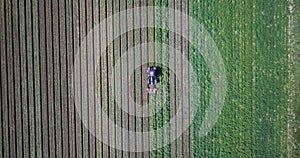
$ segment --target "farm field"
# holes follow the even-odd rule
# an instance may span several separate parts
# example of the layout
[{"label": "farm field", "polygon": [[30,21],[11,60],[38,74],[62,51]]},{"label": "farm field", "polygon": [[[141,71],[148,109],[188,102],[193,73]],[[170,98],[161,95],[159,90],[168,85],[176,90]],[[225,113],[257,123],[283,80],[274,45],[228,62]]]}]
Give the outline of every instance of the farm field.
[{"label": "farm field", "polygon": [[[272,1],[250,0],[212,0],[208,1],[188,0],[74,0],[25,0],[15,1],[0,1],[0,34],[1,68],[0,157],[219,157],[299,157],[299,131],[300,65],[298,20],[300,19],[299,0],[276,0]],[[211,72],[201,49],[197,48],[197,43],[204,43],[205,49],[209,52],[211,43],[202,39],[203,30],[193,28],[191,22],[170,12],[154,13],[144,8],[132,13],[138,20],[130,18],[120,24],[122,19],[114,23],[99,24],[109,17],[127,9],[145,6],[165,7],[178,10],[200,23],[218,48],[224,63],[226,75],[226,95],[223,108],[216,123],[204,137],[200,135],[201,127],[210,104],[210,99],[213,95]],[[162,71],[156,94],[147,94],[147,66],[159,66]],[[176,130],[154,133],[140,139],[139,132],[155,131],[167,125],[179,113],[184,118],[189,118],[196,108],[195,119],[175,119],[175,125],[167,128]],[[167,28],[175,28],[177,33],[164,29],[150,27],[127,31],[123,29],[153,23],[158,24]],[[184,62],[184,57],[188,59],[196,75],[199,85],[193,85],[191,70]],[[112,123],[123,129],[137,133],[132,136],[111,127]],[[181,124],[190,124],[189,128],[181,133]],[[117,149],[102,142],[106,137],[109,144],[122,147]],[[192,94],[191,87],[197,87],[200,93]],[[174,142],[168,143],[175,134],[180,135]],[[179,57],[168,45],[180,52],[183,57]],[[149,147],[156,148],[161,144],[166,144],[161,148],[149,151]],[[163,45],[141,45],[153,42]],[[193,104],[194,98],[199,98],[199,104]],[[112,120],[108,125],[105,121],[105,116]],[[126,52],[134,48],[134,56]],[[148,117],[140,117],[149,113],[155,113]],[[92,41],[87,40],[92,31]],[[111,37],[119,35],[111,42]],[[103,48],[104,54],[98,56]],[[184,38],[180,35],[186,35],[189,39]],[[139,105],[132,105],[132,100]],[[145,149],[138,152],[133,152],[139,149]],[[196,39],[193,44],[190,39]],[[119,96],[119,102],[114,96]],[[119,61],[121,66],[116,68]]]}]

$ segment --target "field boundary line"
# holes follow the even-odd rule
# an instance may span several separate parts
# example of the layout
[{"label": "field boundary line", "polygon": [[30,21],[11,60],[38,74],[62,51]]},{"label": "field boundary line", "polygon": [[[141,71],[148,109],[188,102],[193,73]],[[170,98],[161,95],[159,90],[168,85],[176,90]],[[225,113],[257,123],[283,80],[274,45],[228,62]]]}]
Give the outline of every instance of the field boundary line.
[{"label": "field boundary line", "polygon": [[287,127],[288,133],[289,146],[288,147],[289,157],[299,157],[300,153],[299,144],[300,143],[298,139],[296,139],[300,137],[300,129],[297,125],[300,121],[299,117],[300,113],[300,108],[298,107],[300,103],[300,68],[299,70],[300,64],[300,47],[298,43],[300,42],[300,37],[299,39],[300,34],[299,30],[300,24],[299,22],[300,18],[300,10],[296,6],[300,6],[300,2],[296,0],[296,1],[292,0],[288,0],[288,5],[289,13],[288,18],[289,22],[288,27],[288,34],[289,38],[288,40],[289,50],[289,54],[288,58],[289,62],[289,81],[290,83],[289,99],[288,101],[290,105],[288,110],[289,118]]}]

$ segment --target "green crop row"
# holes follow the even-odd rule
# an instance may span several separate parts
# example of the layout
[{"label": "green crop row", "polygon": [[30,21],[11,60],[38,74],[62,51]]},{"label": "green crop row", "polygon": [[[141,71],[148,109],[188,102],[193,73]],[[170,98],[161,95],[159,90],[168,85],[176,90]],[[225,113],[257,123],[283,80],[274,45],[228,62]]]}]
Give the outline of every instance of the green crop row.
[{"label": "green crop row", "polygon": [[[150,111],[156,109],[157,106],[162,108],[154,115],[149,118],[150,122],[150,131],[155,130],[160,128],[169,122],[170,118],[170,107],[169,84],[169,72],[168,63],[169,59],[168,48],[163,46],[156,46],[155,51],[155,60],[158,64],[162,69],[162,75],[160,79],[160,83],[156,87],[158,90],[156,95],[149,95],[149,101]],[[151,139],[150,145],[153,146],[157,144],[162,144],[169,141],[169,135],[166,130],[164,133],[157,133],[156,135],[150,136],[150,141]],[[162,44],[168,44],[168,30],[155,29],[155,41]],[[170,157],[170,144],[164,147],[157,150],[150,151],[150,157]],[[157,17],[155,22],[167,26],[168,20],[166,15],[155,14],[162,17]],[[155,0],[156,5],[167,6],[167,0]]]}]

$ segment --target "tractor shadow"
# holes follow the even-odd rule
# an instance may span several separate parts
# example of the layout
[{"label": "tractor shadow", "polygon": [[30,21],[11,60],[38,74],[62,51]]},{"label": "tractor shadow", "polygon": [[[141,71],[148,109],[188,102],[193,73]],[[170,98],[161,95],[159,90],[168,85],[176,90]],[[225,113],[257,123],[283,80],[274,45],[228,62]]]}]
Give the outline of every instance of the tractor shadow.
[{"label": "tractor shadow", "polygon": [[163,68],[160,66],[156,66],[156,73],[157,79],[157,83],[160,83],[160,80],[163,75],[162,72],[163,72]]}]

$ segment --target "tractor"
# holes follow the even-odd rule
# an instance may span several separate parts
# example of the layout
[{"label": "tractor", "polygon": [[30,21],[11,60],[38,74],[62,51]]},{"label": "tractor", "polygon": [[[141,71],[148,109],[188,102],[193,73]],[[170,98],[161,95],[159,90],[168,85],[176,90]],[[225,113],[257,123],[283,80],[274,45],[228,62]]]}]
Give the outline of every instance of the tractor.
[{"label": "tractor", "polygon": [[148,77],[147,78],[147,84],[148,84],[147,88],[148,86],[147,90],[149,94],[153,94],[156,93],[157,90],[155,86],[158,82],[158,78],[157,67],[153,66],[152,67],[148,67],[147,70]]}]

